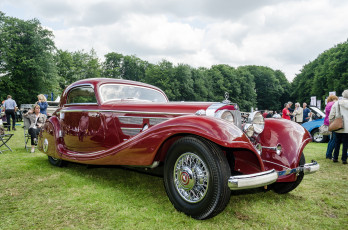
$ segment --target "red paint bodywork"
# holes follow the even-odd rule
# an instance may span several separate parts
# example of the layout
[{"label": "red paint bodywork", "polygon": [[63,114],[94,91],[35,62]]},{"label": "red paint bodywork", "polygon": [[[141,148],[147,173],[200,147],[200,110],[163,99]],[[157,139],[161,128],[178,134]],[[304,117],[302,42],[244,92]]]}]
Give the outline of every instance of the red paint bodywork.
[{"label": "red paint bodywork", "polygon": [[[297,168],[304,146],[311,140],[309,133],[301,126],[293,122],[282,119],[265,119],[265,130],[258,136],[258,141],[263,146],[269,146],[273,147],[280,143],[283,148],[283,153],[279,156],[272,150],[263,150],[262,155],[258,154],[253,144],[240,128],[224,120],[210,116],[194,115],[199,110],[206,110],[214,103],[208,102],[183,102],[149,103],[129,101],[115,101],[103,103],[97,89],[103,84],[111,83],[137,85],[154,89],[164,94],[160,89],[146,84],[124,80],[106,79],[86,79],[68,86],[62,95],[60,104],[58,109],[46,123],[40,135],[39,148],[42,152],[44,139],[48,141],[48,150],[44,153],[53,157],[80,163],[102,165],[150,166],[154,161],[164,161],[168,149],[175,140],[185,135],[194,135],[211,141],[217,144],[225,153],[233,155],[234,163],[233,170],[245,174],[254,173],[271,169],[275,169],[279,171],[289,168]],[[78,85],[93,85],[97,100],[97,104],[75,105],[66,103],[69,91]],[[277,181],[292,181],[296,179],[294,175],[280,177]],[[135,135],[130,135],[126,132],[142,130]],[[235,109],[233,105],[225,105],[223,109]],[[141,129],[145,126],[149,127],[145,130]]]}]

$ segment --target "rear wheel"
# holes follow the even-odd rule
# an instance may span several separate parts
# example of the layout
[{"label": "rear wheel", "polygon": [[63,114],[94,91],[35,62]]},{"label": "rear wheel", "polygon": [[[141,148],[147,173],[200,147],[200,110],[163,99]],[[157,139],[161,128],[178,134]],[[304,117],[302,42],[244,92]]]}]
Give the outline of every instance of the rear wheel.
[{"label": "rear wheel", "polygon": [[52,156],[48,156],[49,163],[55,166],[60,167],[66,166],[67,162],[63,160],[51,157]]},{"label": "rear wheel", "polygon": [[327,140],[328,136],[325,136],[320,133],[318,128],[317,128],[313,130],[312,130],[311,134],[314,142],[319,143],[325,143]]},{"label": "rear wheel", "polygon": [[[297,176],[297,179],[293,182],[279,182],[272,185],[272,187],[273,191],[279,194],[284,194],[289,192],[295,189],[301,182],[304,176],[304,174],[303,172],[299,172]],[[305,158],[303,153],[302,153],[299,164],[299,166],[303,166],[305,163]]]},{"label": "rear wheel", "polygon": [[230,176],[230,169],[226,158],[220,149],[214,144],[208,141],[192,137],[183,137],[175,142],[169,150],[165,161],[164,174],[164,183],[167,194],[170,200],[176,209],[196,219],[207,219],[212,217],[223,211],[230,199],[230,190],[228,186],[228,179]]}]

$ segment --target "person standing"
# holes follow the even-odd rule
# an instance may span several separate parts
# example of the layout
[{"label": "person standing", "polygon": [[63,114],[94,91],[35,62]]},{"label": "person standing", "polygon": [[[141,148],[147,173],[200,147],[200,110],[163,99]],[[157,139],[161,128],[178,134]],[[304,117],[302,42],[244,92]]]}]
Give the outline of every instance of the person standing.
[{"label": "person standing", "polygon": [[263,115],[264,118],[266,118],[268,114],[268,112],[269,111],[265,110],[262,115]]},{"label": "person standing", "polygon": [[40,113],[45,114],[47,117],[47,109],[48,105],[46,97],[42,94],[41,94],[37,96],[38,100],[37,104],[40,106]]},{"label": "person standing", "polygon": [[16,104],[15,100],[13,100],[11,95],[8,95],[7,98],[4,103],[5,112],[8,126],[8,131],[10,131],[11,123],[11,117],[12,119],[12,130],[16,131],[15,124],[15,112],[17,108],[17,104]]},{"label": "person standing", "polygon": [[307,108],[307,104],[305,103],[303,103],[303,123],[304,123],[309,121],[311,116],[311,112],[309,108]]},{"label": "person standing", "polygon": [[272,118],[273,114],[273,111],[269,111],[266,117],[267,118]]},{"label": "person standing", "polygon": [[[326,115],[324,121],[324,125],[329,126],[329,118],[330,112],[334,103],[337,101],[338,101],[338,97],[334,95],[330,95],[327,100],[327,104],[325,108],[325,111]],[[326,155],[326,159],[332,159],[332,153],[334,149],[336,140],[336,133],[334,132],[332,132],[330,136],[330,139],[327,148]]]},{"label": "person standing", "polygon": [[289,104],[287,103],[284,104],[284,109],[282,111],[282,118],[289,120],[291,120],[290,117],[290,111],[288,110],[289,106]]},{"label": "person standing", "polygon": [[302,124],[303,120],[303,110],[301,106],[300,108],[300,103],[298,102],[296,103],[295,104],[295,108],[293,113],[294,121],[300,124]]},{"label": "person standing", "polygon": [[274,111],[274,115],[271,117],[278,119],[282,118],[281,117],[279,113],[276,112],[278,111]]},{"label": "person standing", "polygon": [[348,89],[343,91],[342,95],[344,99],[335,102],[332,107],[330,112],[329,119],[330,123],[334,121],[334,119],[340,117],[341,115],[344,121],[343,124],[344,124],[343,128],[336,131],[336,136],[335,147],[334,151],[333,162],[338,162],[338,159],[341,142],[343,144],[342,155],[341,159],[343,164],[347,164],[347,160],[348,140]]},{"label": "person standing", "polygon": [[288,109],[290,113],[290,120],[293,120],[293,113],[294,109],[292,109],[292,104],[294,104],[290,101],[288,102],[289,108]]}]

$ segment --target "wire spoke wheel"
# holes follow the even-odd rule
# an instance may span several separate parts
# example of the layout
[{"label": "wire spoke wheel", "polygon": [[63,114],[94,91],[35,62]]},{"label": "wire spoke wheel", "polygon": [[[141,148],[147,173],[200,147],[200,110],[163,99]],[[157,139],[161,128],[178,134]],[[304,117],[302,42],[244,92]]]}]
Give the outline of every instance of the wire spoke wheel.
[{"label": "wire spoke wheel", "polygon": [[164,183],[167,195],[176,209],[196,219],[207,219],[212,217],[223,211],[230,199],[230,190],[227,181],[231,174],[227,160],[220,148],[213,143],[198,137],[188,136],[179,139],[173,143],[167,153],[164,168]]},{"label": "wire spoke wheel", "polygon": [[176,189],[180,195],[183,199],[190,203],[195,203],[201,201],[205,196],[207,192],[209,184],[209,173],[208,169],[206,165],[200,157],[193,153],[185,153],[179,157],[174,166],[175,170],[174,171],[174,181]]}]

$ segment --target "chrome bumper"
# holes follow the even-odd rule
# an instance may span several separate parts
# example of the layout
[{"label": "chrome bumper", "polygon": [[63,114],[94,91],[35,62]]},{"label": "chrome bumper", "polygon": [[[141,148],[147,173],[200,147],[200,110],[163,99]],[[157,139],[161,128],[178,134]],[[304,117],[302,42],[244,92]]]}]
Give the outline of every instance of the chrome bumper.
[{"label": "chrome bumper", "polygon": [[308,163],[303,166],[302,166],[292,169],[281,171],[278,172],[278,175],[281,176],[287,175],[295,173],[303,172],[306,176],[306,174],[311,174],[317,172],[319,170],[320,166],[316,161],[312,161],[311,163]]},{"label": "chrome bumper", "polygon": [[314,173],[319,170],[319,165],[317,162],[313,161],[312,162],[296,168],[277,172],[275,169],[263,172],[252,174],[232,176],[228,179],[228,185],[231,190],[238,190],[254,188],[265,186],[273,183],[277,180],[279,176],[289,175],[290,174],[302,172],[305,174],[309,174]]}]

